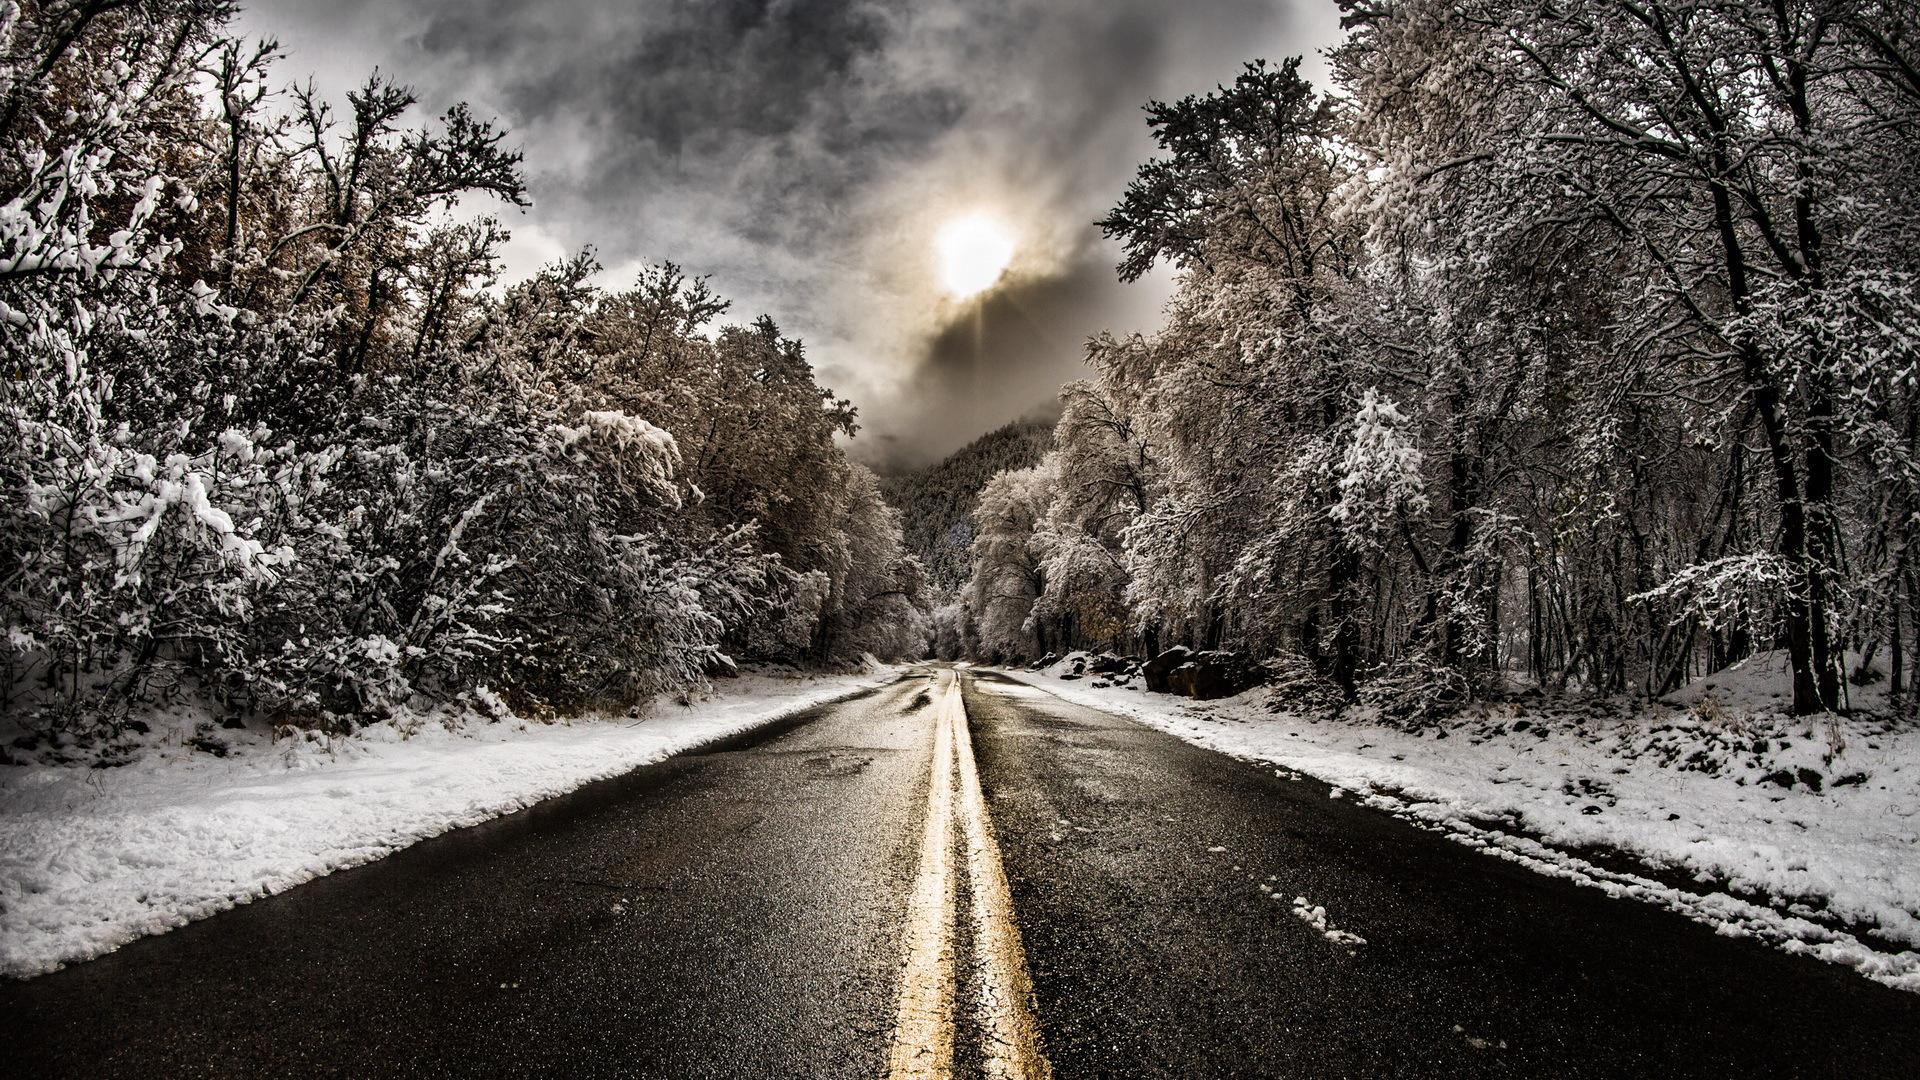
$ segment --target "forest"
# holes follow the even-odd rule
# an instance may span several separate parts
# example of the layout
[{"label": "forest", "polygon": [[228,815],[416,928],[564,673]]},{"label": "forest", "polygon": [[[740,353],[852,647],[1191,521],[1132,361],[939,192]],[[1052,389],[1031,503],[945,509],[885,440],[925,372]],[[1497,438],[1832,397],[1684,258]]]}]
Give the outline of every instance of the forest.
[{"label": "forest", "polygon": [[228,0],[0,3],[0,310],[8,376],[0,384],[0,613],[4,711],[36,738],[70,742],[144,729],[144,710],[185,699],[231,719],[346,731],[415,701],[537,717],[639,701],[729,672],[744,659],[828,665],[921,653],[930,606],[924,575],[874,477],[835,442],[856,432],[854,407],[817,384],[804,349],[767,317],[735,322],[707,282],[664,263],[618,289],[597,286],[594,257],[584,252],[510,286],[500,284],[501,219],[450,210],[526,205],[523,162],[504,131],[462,106],[425,118],[410,91],[378,73],[345,96],[345,109],[280,72],[278,47],[237,37]]},{"label": "forest", "polygon": [[1852,688],[1873,681],[1912,711],[1920,444],[1920,8],[1901,0],[1765,3],[1748,0],[1342,0],[1346,38],[1330,55],[1332,85],[1312,87],[1297,62],[1253,63],[1214,91],[1147,107],[1157,150],[1098,226],[1124,249],[1123,280],[1171,265],[1179,286],[1157,333],[1093,340],[1089,378],[1066,387],[1053,451],[1035,466],[993,476],[974,511],[971,581],[935,627],[943,654],[1022,660],[1076,647],[1150,653],[1176,642],[1257,657],[1289,701],[1337,710],[1356,702],[1390,716],[1433,717],[1472,699],[1526,689],[1657,696],[1766,649],[1786,654],[1795,713],[1846,709]]},{"label": "forest", "polygon": [[971,575],[972,516],[981,490],[996,472],[1033,467],[1052,446],[1054,420],[1033,418],[1017,420],[980,436],[947,457],[923,469],[882,477],[882,487],[890,503],[902,513],[904,537],[909,549],[922,560],[931,584],[940,595],[955,595]]},{"label": "forest", "polygon": [[502,213],[528,204],[524,164],[504,129],[460,106],[423,118],[412,91],[376,73],[337,103],[282,73],[278,47],[234,34],[230,0],[0,4],[0,315],[9,377],[0,386],[5,710],[42,738],[114,734],[157,703],[191,699],[228,716],[347,731],[414,701],[539,716],[642,701],[760,660],[825,665],[926,655],[1020,662],[1076,647],[1149,655],[1175,644],[1243,653],[1295,704],[1423,717],[1519,689],[1658,696],[1766,650],[1786,656],[1796,713],[1846,710],[1852,688],[1876,682],[1911,711],[1920,455],[1920,12],[1907,2],[1342,0],[1346,33],[1317,88],[1297,60],[1252,63],[1214,90],[1146,108],[1157,150],[1097,226],[1118,250],[1123,282],[1170,267],[1178,286],[1155,333],[1092,338],[1086,378],[1062,389],[1054,428],[1016,422],[928,473],[882,480],[846,455],[856,409],[817,382],[804,348],[768,317],[737,321],[707,280],[666,262],[610,288],[590,251],[504,284]]}]

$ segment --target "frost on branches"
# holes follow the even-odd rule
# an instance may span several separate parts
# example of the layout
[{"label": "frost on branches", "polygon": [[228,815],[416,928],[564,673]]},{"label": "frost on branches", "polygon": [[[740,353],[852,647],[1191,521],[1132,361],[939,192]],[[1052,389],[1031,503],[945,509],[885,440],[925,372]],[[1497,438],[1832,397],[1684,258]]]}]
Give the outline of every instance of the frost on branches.
[{"label": "frost on branches", "polygon": [[1319,708],[1375,707],[1389,716],[1431,723],[1470,699],[1537,691],[1662,696],[1760,653],[1778,652],[1796,713],[1843,711],[1869,700],[1912,716],[1920,528],[1920,7],[1874,0],[1816,4],[1404,0],[1388,5],[1345,4],[1347,37],[1330,55],[1335,93],[1316,92],[1295,61],[1252,64],[1212,92],[1147,107],[1157,150],[1099,226],[1124,249],[1123,280],[1170,263],[1180,284],[1155,335],[1096,338],[1088,353],[1097,378],[1066,389],[1050,493],[1010,514],[1017,472],[987,486],[965,603],[941,615],[943,645],[1020,658],[1079,648],[1151,654],[1172,644],[1243,651]]},{"label": "frost on branches", "polygon": [[633,701],[731,669],[735,655],[840,664],[863,652],[918,654],[928,635],[924,578],[872,482],[832,441],[854,429],[852,408],[816,385],[802,348],[766,319],[708,334],[727,304],[671,265],[647,272],[626,292],[587,284],[598,267],[584,254],[494,293],[502,227],[451,215],[457,200],[525,204],[518,152],[463,106],[416,127],[412,93],[377,76],[348,93],[346,113],[275,74],[278,47],[230,37],[224,0],[0,7],[0,339],[9,375],[0,385],[0,540],[6,712],[18,748],[51,753],[140,724],[142,709],[185,699],[230,718],[348,729],[411,703],[469,700],[536,712]]},{"label": "frost on branches", "polygon": [[1375,388],[1367,388],[1355,413],[1350,440],[1338,466],[1336,484],[1340,497],[1329,512],[1350,535],[1377,538],[1405,513],[1423,513],[1427,508],[1421,450],[1401,433],[1409,424],[1395,403],[1381,398]]}]

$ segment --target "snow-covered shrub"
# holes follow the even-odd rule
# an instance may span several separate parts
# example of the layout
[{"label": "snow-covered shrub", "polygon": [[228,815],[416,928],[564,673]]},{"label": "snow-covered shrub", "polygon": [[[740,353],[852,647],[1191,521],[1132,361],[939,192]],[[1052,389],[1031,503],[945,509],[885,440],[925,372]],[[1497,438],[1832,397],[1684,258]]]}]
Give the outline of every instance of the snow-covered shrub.
[{"label": "snow-covered shrub", "polygon": [[768,618],[755,622],[748,637],[748,647],[753,655],[784,662],[797,662],[806,656],[829,600],[831,585],[829,575],[823,570],[794,576],[786,594]]},{"label": "snow-covered shrub", "polygon": [[1400,658],[1364,682],[1360,689],[1360,704],[1374,708],[1383,720],[1411,729],[1418,729],[1436,725],[1472,699],[1472,689],[1467,679],[1457,668],[1440,662],[1420,652],[1413,652]]},{"label": "snow-covered shrub", "polygon": [[1297,712],[1308,716],[1330,717],[1339,713],[1347,704],[1346,696],[1339,685],[1324,675],[1303,657],[1292,653],[1283,653],[1264,663],[1266,692],[1269,708],[1274,711]]}]

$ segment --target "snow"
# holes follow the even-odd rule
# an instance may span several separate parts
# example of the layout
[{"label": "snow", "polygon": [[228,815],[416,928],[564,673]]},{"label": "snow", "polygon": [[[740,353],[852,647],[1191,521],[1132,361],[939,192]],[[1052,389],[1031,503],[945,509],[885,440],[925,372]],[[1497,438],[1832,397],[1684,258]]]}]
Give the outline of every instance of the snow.
[{"label": "snow", "polygon": [[[1365,945],[1367,941],[1358,935],[1338,928],[1331,924],[1324,906],[1312,904],[1305,896],[1295,896],[1292,903],[1292,910],[1295,916],[1335,944],[1350,947]],[[1278,894],[1274,894],[1275,900],[1279,899]]]},{"label": "snow", "polygon": [[506,814],[582,786],[890,681],[897,671],[870,663],[860,674],[824,676],[753,674],[723,681],[723,691],[685,706],[663,698],[641,719],[604,717],[553,724],[418,716],[367,728],[354,737],[328,740],[316,735],[270,739],[265,733],[218,731],[227,744],[224,758],[186,747],[201,719],[185,711],[152,718],[154,731],[143,753],[119,768],[23,764],[0,771],[0,974],[21,977],[44,973],[329,873],[376,860],[418,841]]},{"label": "snow", "polygon": [[642,419],[615,410],[586,410],[582,417],[583,423],[576,427],[555,424],[553,428],[563,448],[570,449],[585,439],[597,437],[626,455],[630,465],[639,471],[641,481],[675,506],[679,506],[679,496],[672,482],[683,461],[677,442],[672,434]]},{"label": "snow", "polygon": [[1404,511],[1423,512],[1427,507],[1422,471],[1424,465],[1422,452],[1403,433],[1408,420],[1395,403],[1380,397],[1373,387],[1365,392],[1355,417],[1351,441],[1338,468],[1339,499],[1329,511],[1334,519],[1356,536],[1383,527],[1383,523]]},{"label": "snow", "polygon": [[1920,731],[1867,717],[1793,718],[1778,711],[1784,668],[1769,656],[1697,683],[1665,702],[1633,708],[1600,700],[1494,704],[1442,731],[1411,732],[1363,717],[1322,720],[1270,708],[1265,690],[1205,704],[1099,680],[1063,681],[1046,672],[1006,671],[1030,690],[998,684],[1000,693],[1046,692],[1074,703],[1126,716],[1198,745],[1271,767],[1283,778],[1312,777],[1331,786],[1329,795],[1384,810],[1488,854],[1610,893],[1666,907],[1732,936],[1747,936],[1844,965],[1888,985],[1920,993]]}]

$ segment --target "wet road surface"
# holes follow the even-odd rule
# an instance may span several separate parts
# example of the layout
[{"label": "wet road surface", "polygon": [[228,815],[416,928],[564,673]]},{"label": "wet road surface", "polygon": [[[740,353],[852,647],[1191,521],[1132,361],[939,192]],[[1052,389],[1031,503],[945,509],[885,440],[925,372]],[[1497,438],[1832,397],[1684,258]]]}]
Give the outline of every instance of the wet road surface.
[{"label": "wet road surface", "polygon": [[[888,1076],[1911,1076],[1920,1057],[1920,997],[1885,989],[1842,969],[1726,937],[1672,914],[1531,873],[1295,782],[992,675],[927,667],[873,693],[430,842],[51,975],[0,987],[0,1073],[9,1076],[883,1077]],[[1301,895],[1364,945],[1333,942],[1292,912]]]}]

